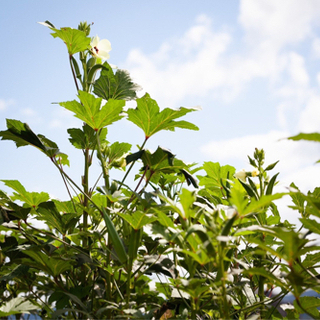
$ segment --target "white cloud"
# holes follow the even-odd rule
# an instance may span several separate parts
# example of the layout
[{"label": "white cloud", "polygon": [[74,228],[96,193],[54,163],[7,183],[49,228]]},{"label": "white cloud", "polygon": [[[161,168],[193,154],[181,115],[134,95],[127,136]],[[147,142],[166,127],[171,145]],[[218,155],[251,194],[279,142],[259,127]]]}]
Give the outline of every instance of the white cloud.
[{"label": "white cloud", "polygon": [[0,99],[0,111],[4,111],[5,110],[16,103],[15,102],[13,99],[9,99],[5,100],[6,99]]},{"label": "white cloud", "polygon": [[221,87],[229,82],[228,76],[224,71],[220,58],[226,51],[231,40],[231,36],[226,32],[212,30],[210,19],[204,15],[197,17],[195,25],[185,32],[181,38],[174,38],[162,44],[157,52],[149,55],[145,54],[139,49],[135,49],[131,50],[125,63],[136,82],[145,84],[143,89],[165,104],[175,105],[181,100],[188,96],[201,95],[205,95],[212,89]]},{"label": "white cloud", "polygon": [[[264,79],[266,87],[262,94],[271,96],[278,110],[275,116],[278,121],[278,128],[270,128],[270,132],[263,134],[210,142],[202,147],[201,151],[215,161],[226,163],[243,163],[256,147],[265,149],[268,163],[280,160],[278,167],[285,185],[295,181],[306,189],[314,187],[320,180],[319,167],[312,164],[319,159],[320,150],[317,144],[278,140],[295,134],[299,131],[320,131],[320,74],[315,77],[309,72],[306,50],[309,50],[309,57],[318,52],[320,57],[320,41],[314,31],[320,20],[320,2],[316,0],[304,2],[297,0],[242,0],[240,4],[239,22],[243,32],[243,37],[234,42],[232,32],[213,29],[209,16],[203,15],[199,16],[192,27],[180,37],[169,40],[159,46],[159,50],[152,54],[146,54],[138,49],[132,50],[127,58],[126,65],[139,84],[147,84],[144,89],[157,99],[160,105],[167,104],[175,105],[189,97],[207,99],[208,104],[219,99],[223,102],[236,103],[236,98],[256,80]],[[301,52],[302,42],[304,46],[303,56]],[[234,44],[238,46],[234,51]]]},{"label": "white cloud", "polygon": [[240,10],[239,21],[246,31],[246,40],[257,45],[267,44],[279,49],[289,44],[293,44],[301,41],[313,35],[312,24],[319,23],[318,20],[320,17],[320,2],[317,0],[310,0],[306,1],[294,0],[243,0],[240,3]]},{"label": "white cloud", "polygon": [[247,170],[251,169],[247,156],[253,157],[254,148],[264,149],[266,153],[266,165],[273,163],[279,160],[278,164],[275,168],[275,172],[281,172],[280,178],[282,186],[289,186],[291,182],[295,182],[302,190],[306,191],[317,186],[320,180],[320,165],[313,165],[320,157],[320,145],[309,142],[299,142],[283,139],[291,135],[283,131],[271,131],[270,133],[218,141],[212,141],[201,147],[201,152],[215,162],[235,164],[239,166],[235,169],[239,170],[243,168]]}]

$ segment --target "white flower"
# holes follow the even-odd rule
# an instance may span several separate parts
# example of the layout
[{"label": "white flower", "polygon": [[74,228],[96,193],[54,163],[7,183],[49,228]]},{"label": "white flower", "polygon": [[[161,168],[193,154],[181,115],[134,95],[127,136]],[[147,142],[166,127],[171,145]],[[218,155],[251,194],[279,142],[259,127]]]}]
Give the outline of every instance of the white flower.
[{"label": "white flower", "polygon": [[259,171],[258,169],[254,169],[251,173],[251,176],[254,177],[258,176],[260,172]]},{"label": "white flower", "polygon": [[239,179],[243,181],[244,182],[246,182],[247,173],[246,173],[245,169],[242,169],[242,170],[235,173],[234,176],[234,177]]},{"label": "white flower", "polygon": [[103,60],[106,60],[110,58],[109,52],[112,50],[111,45],[111,44],[107,39],[99,40],[101,39],[97,36],[95,36],[91,42],[90,44],[91,48],[91,53],[97,58],[99,58]]}]

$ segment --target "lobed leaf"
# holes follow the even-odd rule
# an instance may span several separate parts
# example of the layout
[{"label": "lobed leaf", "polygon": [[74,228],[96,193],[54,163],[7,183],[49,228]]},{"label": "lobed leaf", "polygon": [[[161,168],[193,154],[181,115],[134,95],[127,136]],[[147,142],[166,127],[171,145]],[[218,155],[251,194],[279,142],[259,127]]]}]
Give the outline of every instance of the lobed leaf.
[{"label": "lobed leaf", "polygon": [[16,191],[12,197],[12,200],[19,200],[21,201],[30,207],[36,208],[39,204],[48,200],[49,200],[49,196],[47,193],[43,192],[39,193],[35,192],[27,192],[26,190],[20,182],[16,180],[0,180],[5,183],[5,185]]},{"label": "lobed leaf", "polygon": [[84,51],[90,47],[91,38],[87,37],[85,33],[83,31],[75,29],[68,27],[63,27],[65,28],[57,29],[51,28],[54,32],[50,34],[55,38],[59,38],[66,44],[69,55],[72,55],[78,52]]},{"label": "lobed leaf", "polygon": [[81,102],[82,103],[77,102],[76,100],[64,102],[61,102],[60,105],[76,114],[74,116],[78,118],[83,121],[91,127],[96,131],[103,128],[108,125],[112,124],[114,122],[119,120],[123,117],[121,114],[125,102],[121,100],[116,100],[110,99],[101,107],[102,98],[97,98],[93,96],[93,95],[83,91],[79,91],[79,95],[78,96]]},{"label": "lobed leaf", "polygon": [[128,72],[129,71],[118,69],[114,75],[112,67],[106,62],[102,65],[102,70],[99,79],[96,80],[94,84],[94,93],[98,96],[106,100],[112,99],[119,100],[131,100],[136,98],[136,91],[141,89],[140,86],[133,82]]},{"label": "lobed leaf", "polygon": [[144,131],[145,135],[147,139],[156,133],[162,130],[168,130],[173,131],[177,128],[180,128],[194,130],[199,130],[198,127],[191,123],[186,121],[175,121],[175,119],[179,118],[190,112],[195,111],[195,109],[189,109],[181,107],[177,110],[166,108],[160,112],[159,107],[156,101],[152,99],[147,92],[142,98],[137,99],[137,107],[134,109],[130,109],[127,111],[128,115],[128,120],[135,124]]}]

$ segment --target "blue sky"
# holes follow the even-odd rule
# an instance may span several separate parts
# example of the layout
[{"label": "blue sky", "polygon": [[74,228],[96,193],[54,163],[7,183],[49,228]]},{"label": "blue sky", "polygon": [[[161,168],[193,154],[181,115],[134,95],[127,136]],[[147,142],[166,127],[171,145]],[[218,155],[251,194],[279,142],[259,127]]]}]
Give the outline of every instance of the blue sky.
[{"label": "blue sky", "polygon": [[[203,109],[187,116],[186,120],[193,121],[201,130],[197,132],[178,129],[176,133],[168,132],[157,134],[147,147],[154,149],[159,145],[169,148],[180,158],[188,162],[212,161],[235,166],[237,170],[250,168],[246,155],[252,155],[254,147],[265,148],[268,162],[280,161],[278,168],[282,187],[288,186],[292,180],[305,191],[314,188],[320,180],[320,166],[313,163],[320,158],[320,148],[317,144],[278,140],[298,133],[320,131],[320,2],[316,0],[298,1],[294,0],[190,1],[60,1],[3,1],[0,13],[1,42],[0,105],[0,128],[5,131],[5,118],[12,118],[27,122],[36,133],[40,133],[57,142],[62,152],[68,153],[71,161],[70,174],[76,178],[82,174],[81,153],[74,151],[68,141],[67,127],[80,127],[82,123],[60,107],[51,103],[75,99],[76,93],[69,68],[66,49],[61,41],[52,38],[49,30],[36,22],[49,20],[58,27],[68,26],[76,28],[80,21],[94,22],[91,34],[109,39],[112,45],[109,62],[129,71],[136,82],[144,87],[139,96],[147,92],[163,107],[192,107],[200,105]],[[12,142],[3,141],[1,145],[0,164],[0,179],[19,179],[29,191],[46,191],[55,196],[62,198],[66,196],[60,177],[47,159],[35,149],[24,147],[17,150]],[[143,134],[129,123],[122,121],[109,128],[109,141],[121,140],[135,144],[142,144]]]}]

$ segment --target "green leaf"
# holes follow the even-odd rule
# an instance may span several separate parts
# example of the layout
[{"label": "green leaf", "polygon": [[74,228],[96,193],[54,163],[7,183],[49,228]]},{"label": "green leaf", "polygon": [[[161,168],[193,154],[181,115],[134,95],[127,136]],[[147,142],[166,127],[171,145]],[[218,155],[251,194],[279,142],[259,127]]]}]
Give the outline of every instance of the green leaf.
[{"label": "green leaf", "polygon": [[286,283],[280,280],[280,279],[270,272],[263,268],[251,268],[247,270],[244,270],[244,274],[253,275],[263,276],[264,277],[281,288],[287,288],[287,287]]},{"label": "green leaf", "polygon": [[6,119],[7,125],[8,130],[4,131],[0,131],[1,140],[11,140],[15,142],[17,147],[25,146],[30,145],[34,146],[46,154],[47,156],[52,157],[59,153],[59,150],[56,144],[42,135],[36,135],[30,128],[27,124],[17,120],[10,119]]},{"label": "green leaf", "polygon": [[50,28],[55,32],[50,34],[55,38],[60,38],[66,44],[69,55],[72,55],[78,52],[83,51],[84,51],[90,47],[90,45],[91,39],[82,31],[75,29],[67,27],[59,29]]},{"label": "green leaf", "polygon": [[293,136],[287,138],[287,139],[296,141],[301,140],[305,140],[309,141],[320,142],[320,133],[300,133],[300,134]]},{"label": "green leaf", "polygon": [[195,177],[189,173],[189,172],[184,169],[181,169],[181,172],[184,176],[186,180],[188,186],[190,186],[192,184],[194,188],[199,188],[198,183]]},{"label": "green leaf", "polygon": [[317,297],[310,297],[306,296],[304,297],[300,297],[299,299],[300,303],[303,308],[302,310],[295,299],[294,304],[293,302],[294,306],[299,312],[300,313],[305,313],[304,309],[314,317],[314,319],[320,319],[320,314],[318,309],[320,306],[320,299]]},{"label": "green leaf", "polygon": [[50,274],[50,275],[55,277],[72,268],[71,262],[69,261],[64,260],[61,258],[57,258],[51,257],[35,248],[30,249],[22,251],[32,259],[24,258],[22,260],[23,264],[27,265],[36,269],[41,270]]},{"label": "green leaf", "polygon": [[132,215],[125,213],[118,213],[119,216],[130,224],[134,230],[138,230],[142,228],[144,226],[151,223],[156,220],[157,220],[157,217],[155,216],[149,216],[151,215],[144,212],[139,211],[135,211]]},{"label": "green leaf", "polygon": [[0,277],[0,283],[1,281],[5,281],[7,282],[16,278],[20,278],[21,276],[25,276],[27,273],[29,269],[29,267],[24,265],[19,265],[15,267],[9,274],[5,274],[4,276]]},{"label": "green leaf", "polygon": [[319,223],[315,220],[308,218],[301,218],[299,219],[302,223],[304,228],[308,229],[313,232],[319,234],[320,234],[320,223]]},{"label": "green leaf", "polygon": [[239,181],[250,197],[251,197],[256,200],[258,200],[258,197],[256,193],[251,184],[250,182],[250,185],[244,182],[239,179]]},{"label": "green leaf", "polygon": [[273,169],[277,164],[279,161],[280,160],[276,161],[275,163],[268,165],[265,169],[265,171],[269,171]]},{"label": "green leaf", "polygon": [[202,168],[206,171],[207,175],[205,176],[197,176],[199,180],[199,186],[205,186],[207,191],[211,193],[216,196],[223,197],[225,196],[223,190],[225,190],[225,187],[223,183],[227,182],[230,178],[228,177],[233,177],[235,172],[235,168],[229,165],[220,166],[219,162],[213,163],[215,162],[205,162]]},{"label": "green leaf", "polygon": [[162,224],[163,226],[168,227],[174,228],[174,224],[173,222],[163,211],[155,209],[157,213],[158,217],[158,222]]},{"label": "green leaf", "polygon": [[79,98],[81,103],[77,102],[76,100],[64,102],[61,102],[60,105],[69,110],[75,113],[75,117],[76,117],[85,122],[90,126],[96,131],[119,120],[123,117],[120,113],[121,113],[126,101],[109,99],[107,103],[101,106],[102,98],[95,98],[93,95],[83,91],[79,91]]},{"label": "green leaf", "polygon": [[204,246],[208,251],[209,256],[214,256],[216,255],[216,251],[212,243],[212,239],[210,239],[207,232],[203,227],[202,225],[192,225],[187,231],[185,239],[186,240],[190,235],[194,233],[198,235],[202,242]]},{"label": "green leaf", "polygon": [[36,219],[45,221],[48,225],[50,227],[57,229],[61,234],[65,234],[65,225],[63,222],[62,218],[53,201],[50,201],[39,204],[37,211],[38,215]]},{"label": "green leaf", "polygon": [[131,148],[131,144],[127,143],[121,143],[117,141],[110,146],[108,146],[102,147],[102,154],[109,166],[115,167],[119,167],[124,166],[127,164],[124,157],[130,150]]},{"label": "green leaf", "polygon": [[69,163],[68,155],[60,152],[59,153],[55,155],[55,158],[58,164],[63,165],[71,166],[70,165],[70,161]]},{"label": "green leaf", "polygon": [[16,297],[7,302],[3,305],[1,306],[0,311],[0,317],[7,317],[11,315],[25,313],[29,314],[31,310],[35,310],[38,307],[34,305],[24,297]]},{"label": "green leaf", "polygon": [[145,167],[148,167],[151,171],[155,172],[160,170],[164,171],[167,169],[171,170],[172,168],[175,155],[170,152],[172,151],[163,148],[159,146],[156,151],[152,154],[149,150],[145,150],[141,158]]},{"label": "green leaf", "polygon": [[27,192],[20,182],[16,180],[0,180],[5,183],[5,185],[16,191],[16,192],[13,193],[12,199],[15,200],[19,200],[26,204],[30,207],[37,208],[39,204],[48,200],[49,200],[49,196],[47,193],[43,192],[39,193],[35,192]]},{"label": "green leaf", "polygon": [[179,118],[190,112],[195,111],[195,109],[189,109],[181,107],[177,110],[166,108],[160,112],[159,107],[156,101],[150,98],[150,96],[147,92],[142,98],[137,99],[137,108],[128,110],[128,120],[135,124],[144,131],[145,135],[147,139],[156,133],[162,130],[168,130],[173,131],[177,128],[180,128],[194,130],[199,130],[198,127],[191,123],[186,121],[175,121],[175,119]]},{"label": "green leaf", "polygon": [[278,172],[277,174],[276,174],[272,177],[268,183],[268,185],[266,191],[266,195],[271,195],[273,190],[274,184],[275,186],[276,179],[279,174]]},{"label": "green leaf", "polygon": [[101,207],[102,213],[103,213],[103,217],[107,227],[108,231],[108,235],[110,238],[116,254],[121,263],[126,263],[128,259],[123,243],[121,240],[119,235],[115,228],[115,227],[110,217],[104,208],[105,207]]},{"label": "green leaf", "polygon": [[[67,130],[70,136],[69,140],[72,144],[74,146],[78,149],[82,149],[84,150],[88,149],[91,150],[95,149],[97,141],[96,137],[97,133],[91,126],[87,125],[83,125],[82,130],[77,128],[72,128]],[[104,128],[100,130],[99,137],[101,142],[105,141],[107,133],[107,128]]]},{"label": "green leaf", "polygon": [[250,213],[259,212],[259,211],[264,209],[270,205],[273,201],[281,198],[287,194],[288,193],[278,193],[271,195],[267,195],[263,196],[258,200],[252,200],[250,204],[246,207],[243,213],[243,215],[249,214]]},{"label": "green leaf", "polygon": [[131,100],[136,98],[136,91],[141,90],[140,86],[134,83],[130,77],[128,71],[119,69],[118,69],[114,75],[112,68],[107,62],[105,62],[99,78],[94,84],[94,93],[98,96],[106,100],[112,99],[119,100]]}]

